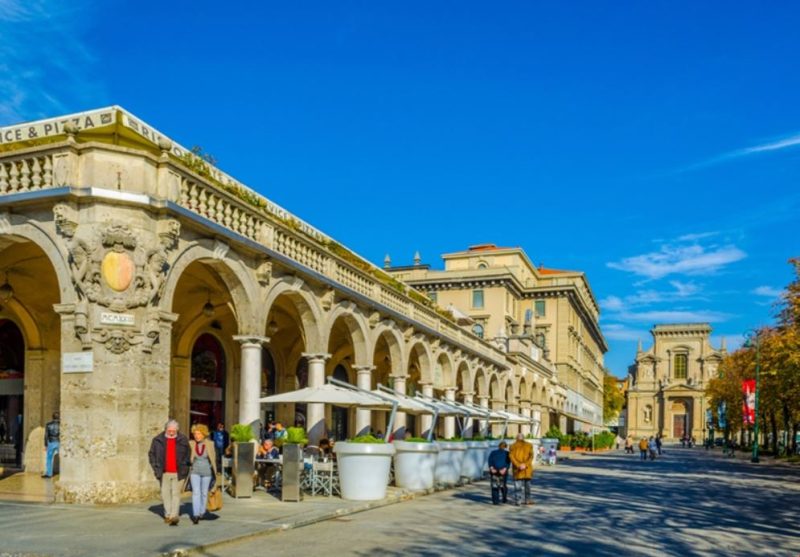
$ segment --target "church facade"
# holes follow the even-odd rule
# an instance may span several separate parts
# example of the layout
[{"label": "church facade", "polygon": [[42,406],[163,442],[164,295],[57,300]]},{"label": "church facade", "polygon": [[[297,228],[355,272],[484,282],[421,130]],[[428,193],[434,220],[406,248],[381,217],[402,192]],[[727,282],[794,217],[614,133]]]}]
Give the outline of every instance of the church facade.
[{"label": "church facade", "polygon": [[636,438],[661,435],[667,440],[679,440],[685,436],[701,440],[705,437],[705,417],[708,406],[705,390],[708,380],[716,375],[718,366],[726,351],[724,341],[718,350],[710,344],[711,325],[705,323],[691,324],[669,324],[655,325],[651,331],[654,344],[644,351],[640,341],[634,364],[629,369],[629,387],[627,392],[626,433]]}]

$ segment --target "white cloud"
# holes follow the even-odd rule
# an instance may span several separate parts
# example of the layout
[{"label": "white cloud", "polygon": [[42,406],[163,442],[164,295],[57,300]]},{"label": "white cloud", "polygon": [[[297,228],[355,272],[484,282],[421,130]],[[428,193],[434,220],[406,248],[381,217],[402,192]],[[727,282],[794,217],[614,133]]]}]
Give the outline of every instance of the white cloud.
[{"label": "white cloud", "polygon": [[767,152],[777,151],[798,146],[800,143],[800,134],[793,134],[748,147],[739,149],[713,157],[709,159],[689,166],[679,170],[679,172],[684,172],[699,169],[729,161]]},{"label": "white cloud", "polygon": [[96,62],[81,38],[83,26],[91,19],[91,12],[82,0],[67,3],[50,0],[0,0],[0,110],[0,126],[107,104],[102,84],[92,73]]},{"label": "white cloud", "polygon": [[722,312],[707,310],[649,310],[651,311],[634,312],[626,311],[615,315],[616,319],[628,322],[667,323],[724,322],[731,318],[731,315]]},{"label": "white cloud", "polygon": [[696,233],[692,233],[680,236],[677,241],[693,242],[698,240],[707,238],[715,236],[719,234],[719,232],[714,232]]},{"label": "white cloud", "polygon": [[759,286],[752,291],[753,294],[760,296],[772,298],[778,298],[782,296],[784,292],[780,289],[769,286]]},{"label": "white cloud", "polygon": [[604,299],[599,301],[602,308],[608,311],[614,311],[623,309],[624,305],[623,300],[616,296],[609,296]]},{"label": "white cloud", "polygon": [[725,266],[745,258],[747,253],[732,245],[718,246],[714,245],[705,247],[696,242],[684,245],[669,243],[662,245],[660,250],[626,258],[618,262],[607,263],[607,267],[629,272],[651,279],[658,279],[672,274],[685,275],[704,275],[713,274]]},{"label": "white cloud", "polygon": [[636,341],[647,337],[647,332],[642,330],[633,329],[621,324],[610,323],[602,326],[603,335],[608,339],[612,340],[631,341]]}]

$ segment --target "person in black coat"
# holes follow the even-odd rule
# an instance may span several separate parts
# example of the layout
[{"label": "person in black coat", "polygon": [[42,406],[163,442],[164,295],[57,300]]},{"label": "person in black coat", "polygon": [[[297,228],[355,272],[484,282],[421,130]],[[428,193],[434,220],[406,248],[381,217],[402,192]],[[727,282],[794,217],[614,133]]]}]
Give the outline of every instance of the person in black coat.
[{"label": "person in black coat", "polygon": [[488,461],[491,483],[492,503],[497,506],[500,502],[500,497],[502,494],[502,502],[507,504],[507,477],[511,464],[509,453],[505,442],[501,442],[498,447],[490,453]]},{"label": "person in black coat", "polygon": [[181,489],[185,480],[188,476],[190,467],[190,449],[187,437],[179,432],[179,425],[177,421],[171,419],[165,426],[165,430],[152,440],[148,456],[150,464],[155,476],[161,482],[161,492],[164,509],[164,522],[175,527],[179,522]]}]

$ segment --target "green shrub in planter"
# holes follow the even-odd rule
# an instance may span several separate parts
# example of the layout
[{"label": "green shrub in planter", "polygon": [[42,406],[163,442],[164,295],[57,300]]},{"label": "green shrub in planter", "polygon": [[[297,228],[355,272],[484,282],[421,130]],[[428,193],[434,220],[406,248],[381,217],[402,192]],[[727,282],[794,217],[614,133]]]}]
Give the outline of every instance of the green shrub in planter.
[{"label": "green shrub in planter", "polygon": [[419,443],[427,443],[431,442],[427,439],[422,437],[412,437],[410,438],[402,440],[406,442]]},{"label": "green shrub in planter", "polygon": [[370,434],[358,436],[347,441],[347,442],[354,443],[385,443],[385,440],[374,436]]},{"label": "green shrub in planter", "polygon": [[452,437],[450,438],[444,439],[444,441],[451,442],[463,442],[469,440],[462,437]]},{"label": "green shrub in planter", "polygon": [[249,442],[255,439],[252,429],[250,425],[244,424],[235,424],[232,428],[230,434],[230,438],[232,442],[243,443]]},{"label": "green shrub in planter", "polygon": [[283,440],[283,444],[288,444],[305,445],[309,442],[305,430],[301,427],[288,427],[286,430],[287,434]]},{"label": "green shrub in planter", "polygon": [[476,435],[469,439],[469,440],[474,441],[484,441],[490,439],[481,435]]}]

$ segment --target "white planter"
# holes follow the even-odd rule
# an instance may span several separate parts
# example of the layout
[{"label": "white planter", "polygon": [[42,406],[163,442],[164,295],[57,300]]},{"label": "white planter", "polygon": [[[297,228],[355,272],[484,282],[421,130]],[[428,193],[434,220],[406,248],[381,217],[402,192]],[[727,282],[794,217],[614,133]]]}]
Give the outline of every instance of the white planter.
[{"label": "white planter", "polygon": [[379,500],[385,498],[388,483],[392,457],[395,452],[395,448],[392,444],[380,443],[352,443],[339,441],[333,446],[337,457],[341,495],[343,499],[352,500]]},{"label": "white planter", "polygon": [[394,461],[395,485],[401,488],[413,490],[426,490],[434,487],[435,471],[439,447],[434,443],[407,442],[398,440],[393,443],[395,450]]},{"label": "white planter", "polygon": [[484,465],[486,461],[487,448],[489,447],[489,443],[485,441],[466,441],[467,448],[462,465],[461,476],[473,480],[479,480],[483,475]]},{"label": "white planter", "polygon": [[460,481],[462,464],[467,448],[465,442],[455,442],[441,441],[437,443],[439,450],[437,457],[435,471],[435,482],[448,485],[455,485]]}]

